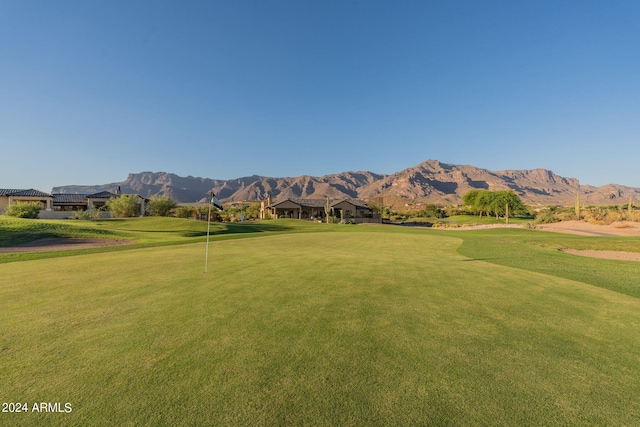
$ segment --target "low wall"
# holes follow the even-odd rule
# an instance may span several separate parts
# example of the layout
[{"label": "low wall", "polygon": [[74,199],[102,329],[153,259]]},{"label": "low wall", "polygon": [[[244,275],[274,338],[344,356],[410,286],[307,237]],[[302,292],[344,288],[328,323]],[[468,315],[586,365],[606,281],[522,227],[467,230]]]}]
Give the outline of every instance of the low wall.
[{"label": "low wall", "polygon": [[375,224],[379,224],[382,223],[382,219],[380,218],[352,218],[349,220],[354,220],[356,224],[363,224],[363,223],[367,224],[371,223]]},{"label": "low wall", "polygon": [[[39,214],[39,219],[53,219],[58,220],[67,219],[71,219],[75,217],[75,211],[53,211],[41,210]],[[100,212],[100,219],[106,219],[111,218],[110,212]]]},{"label": "low wall", "polygon": [[39,219],[68,219],[73,217],[74,216],[74,212],[70,211],[53,211],[41,210],[39,214]]}]

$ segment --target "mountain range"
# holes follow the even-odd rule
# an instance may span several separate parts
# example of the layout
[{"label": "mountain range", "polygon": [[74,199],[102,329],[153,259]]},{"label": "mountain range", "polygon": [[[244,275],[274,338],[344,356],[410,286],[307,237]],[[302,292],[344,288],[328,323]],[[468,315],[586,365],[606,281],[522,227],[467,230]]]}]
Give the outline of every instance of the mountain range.
[{"label": "mountain range", "polygon": [[640,189],[614,184],[597,187],[580,184],[577,179],[562,177],[547,169],[492,171],[468,165],[445,164],[435,160],[428,160],[417,165],[392,174],[379,174],[367,171],[345,172],[317,177],[304,175],[296,177],[280,178],[265,177],[256,175],[228,180],[222,180],[189,176],[184,177],[164,172],[151,172],[131,173],[125,181],[99,185],[71,185],[54,187],[51,193],[86,194],[108,191],[114,192],[119,186],[123,193],[135,193],[147,198],[159,195],[167,195],[179,203],[205,202],[210,191],[214,191],[222,202],[232,202],[265,200],[270,195],[274,201],[289,198],[356,198],[366,200],[381,196],[385,198],[385,204],[395,204],[409,200],[429,203],[458,204],[465,193],[471,189],[512,190],[528,205],[572,205],[579,191],[582,205],[607,205],[628,203],[630,197],[637,202],[640,198]]}]

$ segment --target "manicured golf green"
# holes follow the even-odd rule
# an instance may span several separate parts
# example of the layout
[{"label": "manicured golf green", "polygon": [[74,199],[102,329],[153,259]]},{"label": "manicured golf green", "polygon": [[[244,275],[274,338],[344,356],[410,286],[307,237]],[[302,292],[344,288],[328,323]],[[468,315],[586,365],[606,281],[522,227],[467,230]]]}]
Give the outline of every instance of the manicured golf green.
[{"label": "manicured golf green", "polygon": [[[142,248],[0,264],[0,393],[3,402],[28,402],[28,413],[0,413],[0,425],[37,425],[465,425],[635,425],[640,417],[640,337],[640,298],[559,276],[560,267],[547,273],[532,271],[537,263],[508,267],[505,253],[520,254],[535,249],[523,258],[558,259],[558,265],[569,265],[580,258],[558,252],[549,233],[520,230],[452,233],[374,226],[301,225],[275,221],[245,234],[243,239],[212,240],[208,274],[204,274],[204,244],[200,229],[190,231],[198,243]],[[35,402],[71,403],[71,413],[38,413],[31,410]],[[597,268],[627,271],[629,262],[603,261]],[[126,222],[132,232],[144,222]],[[180,241],[179,232],[165,242]],[[576,238],[575,247],[590,241]],[[627,245],[614,239],[608,245]],[[482,239],[490,243],[483,252]]]}]

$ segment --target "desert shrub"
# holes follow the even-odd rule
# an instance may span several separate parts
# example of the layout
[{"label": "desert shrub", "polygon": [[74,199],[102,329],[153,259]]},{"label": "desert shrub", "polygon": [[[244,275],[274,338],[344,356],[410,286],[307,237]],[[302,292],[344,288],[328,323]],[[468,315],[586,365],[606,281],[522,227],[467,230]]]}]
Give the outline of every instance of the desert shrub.
[{"label": "desert shrub", "polygon": [[627,213],[627,220],[636,222],[640,222],[640,210],[632,210],[632,211]]},{"label": "desert shrub", "polygon": [[538,213],[534,222],[534,223],[539,224],[552,223],[559,222],[561,219],[556,215],[554,211],[553,211],[549,209],[548,210],[544,210]]},{"label": "desert shrub", "polygon": [[415,216],[421,217],[442,218],[446,217],[447,215],[445,210],[439,208],[439,206],[435,204],[427,204],[424,209],[417,211]]},{"label": "desert shrub", "polygon": [[254,202],[247,206],[244,210],[244,214],[246,219],[255,219],[259,218],[261,205],[260,207],[260,202]]},{"label": "desert shrub", "polygon": [[71,219],[86,220],[97,219],[102,217],[102,211],[95,209],[89,209],[87,210],[75,211]]},{"label": "desert shrub", "polygon": [[589,222],[599,224],[604,224],[608,223],[607,217],[609,212],[609,210],[605,208],[601,207],[593,207],[584,211],[583,214],[584,219]]},{"label": "desert shrub", "polygon": [[91,216],[91,212],[88,210],[82,210],[78,211],[75,211],[73,214],[72,219],[83,220],[88,220],[92,218]]},{"label": "desert shrub", "polygon": [[609,222],[613,222],[622,221],[626,220],[626,215],[624,211],[620,208],[615,210],[610,210],[607,214],[607,221]]},{"label": "desert shrub", "polygon": [[598,224],[610,224],[614,222],[629,220],[632,217],[627,210],[617,206],[604,206],[602,207],[593,207],[588,209],[583,212],[583,215],[586,221]]},{"label": "desert shrub", "polygon": [[464,207],[452,205],[448,205],[450,206],[445,207],[445,215],[448,217],[458,215],[465,215],[469,214],[469,215],[473,214],[464,209]]},{"label": "desert shrub", "polygon": [[200,219],[205,221],[208,220],[209,212],[211,209],[211,216],[210,220],[214,222],[224,221],[225,222],[229,222],[229,216],[224,217],[222,213],[218,209],[207,204],[208,205],[201,205],[196,208],[197,215],[197,219]]},{"label": "desert shrub", "polygon": [[162,196],[156,196],[152,197],[149,201],[149,211],[152,216],[169,216],[170,212],[177,206],[175,202],[168,196],[164,195]]},{"label": "desert shrub", "polygon": [[6,209],[5,214],[7,216],[22,218],[29,218],[33,219],[38,218],[40,210],[42,209],[42,205],[37,202],[18,202],[11,205]]},{"label": "desert shrub", "polygon": [[106,203],[106,205],[113,217],[118,218],[135,217],[140,215],[140,205],[138,202],[138,196],[130,194],[125,194],[109,199]]},{"label": "desert shrub", "polygon": [[194,216],[194,209],[190,206],[186,205],[182,205],[177,208],[175,212],[175,216],[179,218],[193,218]]},{"label": "desert shrub", "polygon": [[[441,221],[437,221],[430,226],[433,228],[461,228],[460,224],[455,223],[453,222]],[[474,224],[467,224],[470,225],[476,225]]]},{"label": "desert shrub", "polygon": [[572,208],[573,209],[569,210],[556,211],[555,215],[558,220],[553,222],[561,221],[576,220],[579,219],[575,213],[575,210]]}]

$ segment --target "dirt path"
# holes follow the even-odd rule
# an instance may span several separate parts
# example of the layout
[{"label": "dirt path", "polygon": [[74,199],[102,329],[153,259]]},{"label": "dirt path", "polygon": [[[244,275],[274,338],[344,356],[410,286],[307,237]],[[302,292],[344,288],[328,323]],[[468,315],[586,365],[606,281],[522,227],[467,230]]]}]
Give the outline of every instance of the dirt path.
[{"label": "dirt path", "polygon": [[88,238],[45,238],[34,241],[9,247],[0,247],[0,254],[13,253],[35,252],[64,250],[83,249],[121,245],[133,243],[133,241],[125,240],[102,239]]}]

